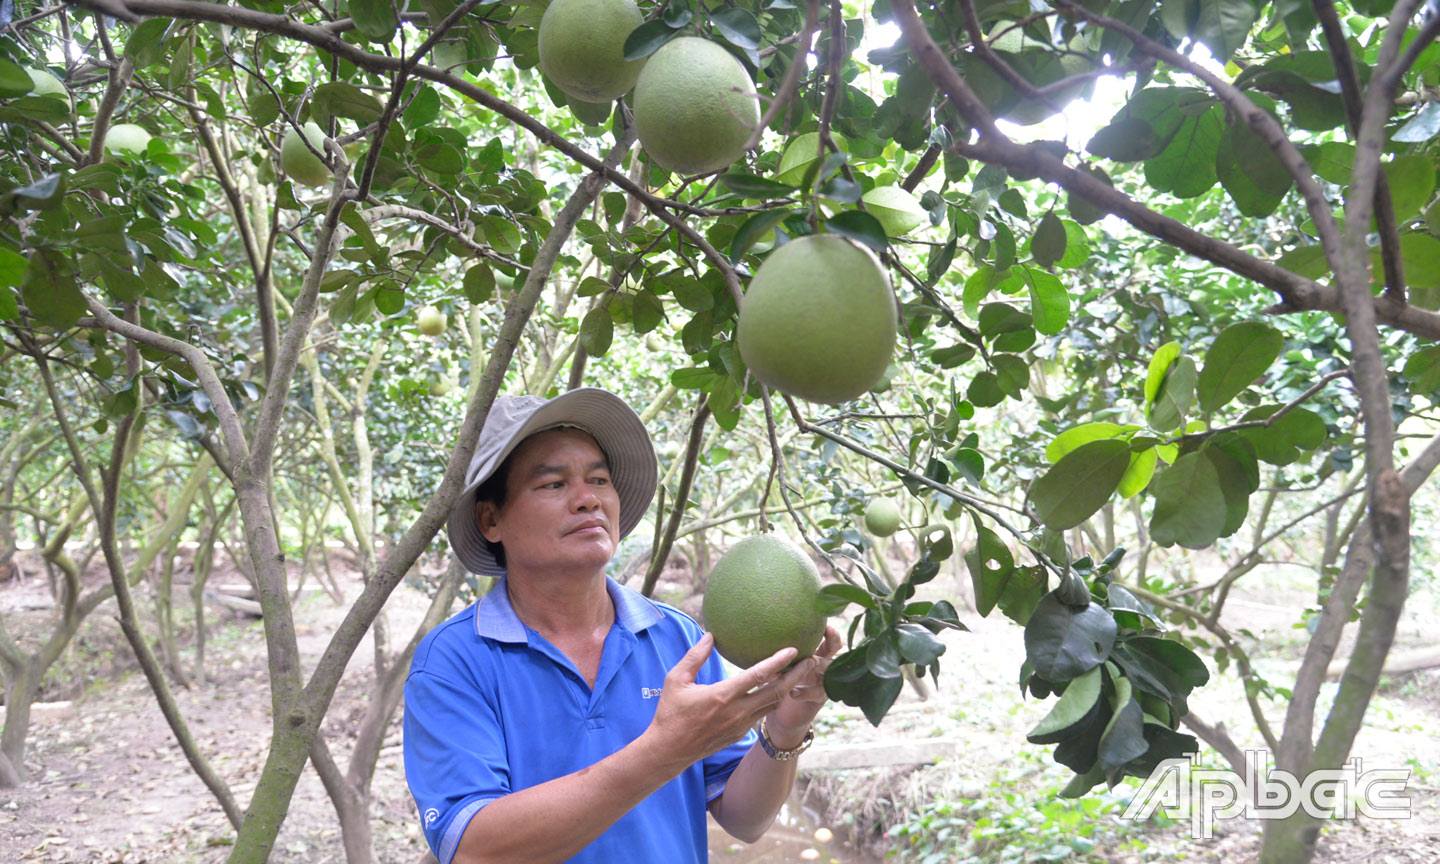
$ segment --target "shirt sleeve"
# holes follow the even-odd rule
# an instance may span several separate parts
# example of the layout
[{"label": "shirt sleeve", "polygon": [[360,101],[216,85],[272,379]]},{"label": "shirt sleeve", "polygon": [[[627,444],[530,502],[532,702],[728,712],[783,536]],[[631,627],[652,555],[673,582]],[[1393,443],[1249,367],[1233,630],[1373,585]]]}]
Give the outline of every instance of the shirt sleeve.
[{"label": "shirt sleeve", "polygon": [[[706,802],[713,801],[723,793],[729,778],[743,757],[758,740],[757,732],[752,727],[739,741],[708,756],[703,761]],[[725,673],[723,664],[717,652],[713,651],[697,675],[697,682],[708,684],[716,683],[728,677]]]},{"label": "shirt sleeve", "polygon": [[511,792],[503,731],[496,706],[475,686],[463,687],[425,670],[411,670],[404,691],[403,743],[405,772],[427,842],[441,864],[449,864],[465,830],[473,816],[488,803]]}]

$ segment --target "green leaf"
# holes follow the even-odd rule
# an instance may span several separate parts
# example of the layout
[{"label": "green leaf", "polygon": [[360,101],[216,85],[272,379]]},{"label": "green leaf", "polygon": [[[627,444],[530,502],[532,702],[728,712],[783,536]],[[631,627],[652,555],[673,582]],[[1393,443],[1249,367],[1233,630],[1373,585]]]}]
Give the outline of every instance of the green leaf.
[{"label": "green leaf", "polygon": [[[351,119],[362,125],[373,123],[383,115],[383,105],[377,98],[344,81],[335,81],[323,84],[316,88],[312,103],[312,113],[325,117],[332,115]],[[388,0],[375,0],[388,6]],[[323,125],[324,119],[316,119]]]},{"label": "green leaf", "polygon": [[1355,146],[1349,142],[1324,142],[1317,146],[1303,148],[1302,153],[1316,175],[1333,184],[1344,186],[1349,185],[1355,152]]},{"label": "green leaf", "polygon": [[1250,491],[1245,469],[1235,457],[1219,447],[1206,447],[1201,453],[1214,465],[1226,506],[1226,519],[1220,533],[1221,538],[1231,536],[1242,527],[1248,514],[1249,495]]},{"label": "green leaf", "polygon": [[593,276],[587,276],[582,280],[575,293],[577,297],[589,297],[601,295],[611,290],[611,285],[608,280]]},{"label": "green leaf", "polygon": [[1412,393],[1421,394],[1430,394],[1440,389],[1440,345],[1421,349],[1407,359],[1403,369],[1403,375],[1409,382],[1409,387]]},{"label": "green leaf", "polygon": [[1261,321],[1242,321],[1228,327],[1217,336],[1206,354],[1205,365],[1196,382],[1196,395],[1203,411],[1212,412],[1222,407],[1265,373],[1278,357],[1284,345],[1284,337],[1278,330]]},{"label": "green leaf", "polygon": [[1217,180],[1215,166],[1223,125],[1224,108],[1216,104],[1202,116],[1186,116],[1160,155],[1145,161],[1145,178],[1156,191],[1168,192],[1179,198],[1197,197],[1212,188]]},{"label": "green leaf", "polygon": [[1198,15],[1188,35],[1207,46],[1217,63],[1225,63],[1245,42],[1258,16],[1258,8],[1249,0],[1202,0],[1198,4]]},{"label": "green leaf", "polygon": [[1181,456],[1154,481],[1155,506],[1150,525],[1151,539],[1163,546],[1179,545],[1193,549],[1201,549],[1213,544],[1221,535],[1227,519],[1226,501],[1214,464],[1200,453],[1192,452]]},{"label": "green leaf", "polygon": [[34,83],[24,67],[5,59],[0,59],[0,98],[12,98],[29,94],[33,89]]},{"label": "green leaf", "polygon": [[1026,657],[1039,676],[1052,683],[1068,682],[1101,665],[1108,657],[1114,644],[1117,627],[1114,619],[1108,611],[1094,602],[1079,609],[1066,605],[1053,590],[1041,600],[1025,626],[1024,637]]},{"label": "green leaf", "polygon": [[349,12],[357,30],[372,41],[389,41],[399,25],[399,19],[392,0],[349,0]]},{"label": "green leaf", "polygon": [[1401,143],[1425,143],[1440,133],[1440,102],[1426,101],[1418,112],[1410,117],[1391,137],[1393,141]]},{"label": "green leaf", "polygon": [[692,312],[705,312],[714,308],[714,296],[710,290],[698,280],[689,276],[676,276],[664,280],[681,306]]},{"label": "green leaf", "polygon": [[8,248],[0,246],[0,286],[17,287],[21,285],[28,264],[24,256]]},{"label": "green leaf", "polygon": [[638,291],[632,298],[632,320],[635,331],[642,334],[650,332],[658,327],[665,317],[663,303],[649,288]]},{"label": "green leaf", "polygon": [[[1290,464],[1299,458],[1300,450],[1313,450],[1323,443],[1328,433],[1324,423],[1319,416],[1305,408],[1294,408],[1267,427],[1239,429],[1241,436],[1252,444],[1259,459],[1268,463],[1282,466]],[[1241,417],[1242,421],[1267,419],[1279,410],[1279,406],[1271,405],[1253,409]]]},{"label": "green leaf", "polygon": [[1029,286],[1032,311],[1036,331],[1045,335],[1054,335],[1060,332],[1068,321],[1070,313],[1070,304],[1069,297],[1062,282],[1052,274],[1032,267],[1023,267],[1022,271],[1024,280]]},{"label": "green leaf", "polygon": [[[1264,178],[1284,180],[1288,184],[1290,175],[1268,149],[1252,163],[1247,163],[1241,156],[1236,142],[1242,135],[1250,139],[1257,138],[1247,125],[1238,122],[1224,131],[1218,150],[1216,160],[1216,174],[1221,184],[1243,215],[1258,218],[1268,216],[1278,208],[1288,185],[1277,194],[1268,191],[1269,183],[1257,183],[1254,175],[1259,174]],[[1276,166],[1280,170],[1278,175],[1269,174]]]},{"label": "green leaf", "polygon": [[166,53],[163,38],[169,28],[175,22],[169,18],[149,18],[135,27],[125,45],[124,55],[135,66],[142,69],[160,62]]},{"label": "green leaf", "polygon": [[473,304],[481,304],[486,302],[493,297],[496,285],[495,273],[487,263],[479,263],[470,267],[465,274],[462,287],[467,300]]},{"label": "green leaf", "polygon": [[879,608],[876,600],[869,592],[858,586],[842,583],[823,586],[816,598],[815,609],[828,617],[838,614],[852,603],[871,609]]},{"label": "green leaf", "polygon": [[1033,320],[1031,316],[1006,303],[988,303],[978,312],[977,321],[981,335],[993,338],[1003,334],[1022,331],[1030,328]]},{"label": "green leaf", "polygon": [[753,245],[764,240],[782,221],[795,211],[777,209],[760,212],[749,218],[736,232],[731,242],[729,256],[731,263],[737,263]]},{"label": "green leaf", "polygon": [[1062,458],[1034,483],[1029,493],[1040,519],[1047,527],[1058,531],[1075,527],[1100,509],[1116,489],[1130,463],[1130,448],[1125,441],[1114,439],[1101,439],[1082,444]]},{"label": "green leaf", "polygon": [[86,301],[76,281],[73,266],[68,258],[57,249],[39,248],[31,252],[21,288],[21,298],[31,314],[42,324],[58,329],[69,328],[86,312]]},{"label": "green leaf", "polygon": [[1070,682],[1054,706],[1026,735],[1026,740],[1033,744],[1048,744],[1057,743],[1070,737],[1088,724],[1102,696],[1103,674],[1101,665],[1096,665]]},{"label": "green leaf", "polygon": [[646,21],[629,34],[624,44],[624,56],[626,60],[633,61],[648,57],[673,38],[681,35],[682,31],[674,28],[662,18]]},{"label": "green leaf", "polygon": [[1151,447],[1137,452],[1132,452],[1130,462],[1118,486],[1117,490],[1123,498],[1131,498],[1147,487],[1154,475],[1158,462],[1158,454],[1156,448]]},{"label": "green leaf", "polygon": [[404,290],[388,279],[373,290],[373,301],[376,307],[383,315],[390,316],[397,314],[405,309]]},{"label": "green leaf", "polygon": [[870,248],[878,253],[886,250],[889,244],[887,235],[880,223],[874,216],[859,210],[843,211],[823,223],[828,231],[845,236]]},{"label": "green leaf", "polygon": [[763,35],[753,14],[743,9],[732,7],[724,7],[710,14],[710,21],[723,38],[740,48],[754,50],[758,48]]},{"label": "green leaf", "polygon": [[[1093,224],[1105,216],[1108,211],[1072,191],[1067,191],[1067,207],[1075,222],[1082,226]],[[1078,170],[1099,180],[1107,186],[1113,187],[1113,183],[1107,173],[1098,167],[1081,165]]]},{"label": "green leaf", "polygon": [[733,171],[720,175],[719,182],[731,191],[744,197],[756,200],[768,200],[772,198],[793,195],[796,191],[794,187],[765,178],[742,172]]},{"label": "green leaf", "polygon": [[1098,764],[1106,774],[1118,780],[1118,771],[1127,763],[1145,753],[1149,746],[1144,737],[1142,710],[1139,704],[1132,696],[1132,683],[1123,676],[1115,679],[1114,710],[1101,736],[1098,749]]},{"label": "green leaf", "polygon": [[[1429,202],[1435,189],[1436,179],[1436,170],[1433,158],[1427,155],[1399,155],[1382,166],[1387,178],[1396,222],[1402,223],[1414,216]],[[1370,230],[1376,230],[1376,222],[1372,214]]]},{"label": "green leaf", "polygon": [[1048,267],[1059,261],[1065,253],[1067,238],[1066,230],[1060,219],[1052,211],[1045,214],[1037,228],[1031,243],[1031,254],[1041,267]]},{"label": "green leaf", "polygon": [[443,142],[432,142],[416,150],[413,155],[420,166],[433,173],[447,177],[462,173],[465,167],[464,155],[453,145]]},{"label": "green leaf", "polygon": [[919,624],[904,622],[896,626],[898,647],[901,655],[905,660],[918,666],[928,666],[945,653],[947,647],[934,633]]},{"label": "green leaf", "polygon": [[976,609],[982,617],[987,616],[1004,594],[1015,567],[1012,554],[998,534],[977,522],[977,542],[964,556],[971,577],[976,599]]},{"label": "green leaf", "polygon": [[[1073,427],[1058,435],[1046,448],[1045,458],[1053,464],[1078,447],[1091,441],[1121,437],[1128,429],[1110,422],[1092,422]],[[1127,427],[1132,430],[1136,427]]]},{"label": "green leaf", "polygon": [[602,305],[590,310],[582,321],[579,336],[581,345],[591,357],[602,357],[608,350],[612,342],[614,325],[612,316],[608,308]]},{"label": "green leaf", "polygon": [[1182,350],[1179,342],[1171,342],[1163,345],[1157,350],[1149,365],[1143,393],[1147,414],[1159,391],[1162,383],[1172,364],[1180,355]]},{"label": "green leaf", "polygon": [[1164,379],[1154,401],[1151,405],[1148,420],[1150,426],[1157,431],[1166,432],[1179,428],[1194,402],[1197,374],[1194,362],[1189,356],[1181,355],[1171,366]]},{"label": "green leaf", "polygon": [[858,649],[839,654],[826,670],[823,681],[827,696],[834,701],[860,708],[872,725],[878,726],[904,687],[904,677],[880,678],[871,674],[866,664],[866,652]]}]

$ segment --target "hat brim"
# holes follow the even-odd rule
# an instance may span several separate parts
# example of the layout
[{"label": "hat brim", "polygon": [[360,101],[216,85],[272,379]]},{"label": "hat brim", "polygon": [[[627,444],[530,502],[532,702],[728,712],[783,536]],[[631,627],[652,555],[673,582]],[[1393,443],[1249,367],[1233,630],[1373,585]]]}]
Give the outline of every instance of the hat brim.
[{"label": "hat brim", "polygon": [[620,537],[625,537],[639,524],[649,506],[658,482],[657,462],[648,430],[631,407],[614,394],[595,388],[579,388],[562,394],[546,402],[510,433],[508,441],[481,465],[475,466],[466,486],[457,499],[447,520],[447,532],[452,551],[470,573],[501,577],[506,571],[495,559],[489,544],[481,532],[475,516],[474,493],[503,463],[525,439],[538,432],[561,426],[576,426],[591,435],[605,454],[620,505],[619,521]]}]

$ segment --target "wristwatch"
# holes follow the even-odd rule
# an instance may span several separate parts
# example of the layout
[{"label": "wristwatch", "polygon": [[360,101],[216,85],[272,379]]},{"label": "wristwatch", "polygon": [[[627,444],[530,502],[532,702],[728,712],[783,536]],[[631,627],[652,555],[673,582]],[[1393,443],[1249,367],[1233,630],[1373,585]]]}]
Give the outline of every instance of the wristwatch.
[{"label": "wristwatch", "polygon": [[814,740],[813,728],[807,729],[806,733],[799,745],[791,749],[783,750],[775,747],[767,732],[765,719],[762,718],[758,731],[759,743],[770,758],[781,761],[794,759],[810,747]]}]

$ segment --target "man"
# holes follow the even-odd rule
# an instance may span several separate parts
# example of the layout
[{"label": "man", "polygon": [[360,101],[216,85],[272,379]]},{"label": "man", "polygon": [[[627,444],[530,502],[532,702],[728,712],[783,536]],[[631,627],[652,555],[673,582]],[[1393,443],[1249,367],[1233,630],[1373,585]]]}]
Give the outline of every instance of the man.
[{"label": "man", "polygon": [[620,398],[586,387],[551,399],[499,397],[490,412],[447,528],[452,551],[471,572],[503,577],[485,597],[429,634],[417,649],[405,690],[404,746],[407,778],[431,849],[442,864],[561,862],[659,864],[707,861],[706,810],[732,835],[753,843],[768,827],[792,788],[797,755],[811,741],[810,724],[825,698],[820,675],[841,641],[832,627],[816,657],[797,660],[791,647],[727,680],[709,635],[684,613],[625,588],[606,576],[603,569],[647,510],[658,479],[653,447],[641,421]]}]

